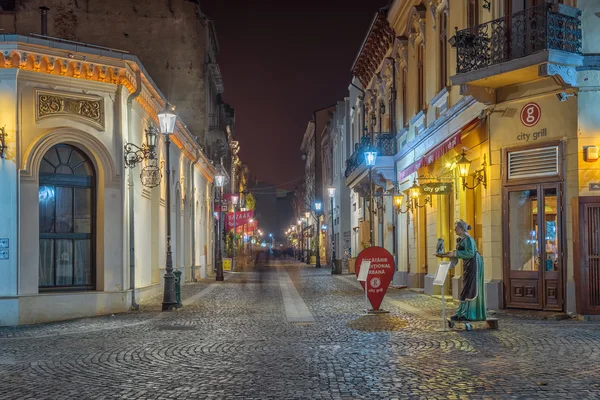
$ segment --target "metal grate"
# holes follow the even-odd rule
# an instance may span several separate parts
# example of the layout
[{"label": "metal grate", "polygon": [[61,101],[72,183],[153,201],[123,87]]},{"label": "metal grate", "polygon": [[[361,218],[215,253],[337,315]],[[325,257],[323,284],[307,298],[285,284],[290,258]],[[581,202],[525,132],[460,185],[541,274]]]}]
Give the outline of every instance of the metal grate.
[{"label": "metal grate", "polygon": [[508,153],[508,179],[519,179],[536,177],[553,176],[559,174],[558,167],[558,146],[539,148],[535,149],[516,151]]},{"label": "metal grate", "polygon": [[590,307],[600,307],[600,236],[598,233],[598,229],[600,226],[600,207],[587,206],[588,216],[587,214],[588,225],[587,223],[588,235],[588,250],[588,274],[587,278],[588,290],[588,301]]}]

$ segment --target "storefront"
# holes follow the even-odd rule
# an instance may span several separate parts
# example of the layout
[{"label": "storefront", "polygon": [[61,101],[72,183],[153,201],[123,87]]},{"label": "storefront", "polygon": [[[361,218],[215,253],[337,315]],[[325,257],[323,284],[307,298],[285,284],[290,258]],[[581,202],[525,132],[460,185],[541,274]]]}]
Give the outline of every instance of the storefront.
[{"label": "storefront", "polygon": [[[506,307],[556,311],[563,311],[565,307],[568,253],[566,247],[566,234],[569,229],[566,222],[566,197],[577,197],[577,157],[567,157],[567,150],[570,143],[577,153],[577,102],[559,102],[554,94],[531,99],[505,103],[506,111],[491,118],[492,149],[499,157],[502,192],[502,255],[504,296]],[[565,188],[565,177],[573,174],[573,186]]]}]

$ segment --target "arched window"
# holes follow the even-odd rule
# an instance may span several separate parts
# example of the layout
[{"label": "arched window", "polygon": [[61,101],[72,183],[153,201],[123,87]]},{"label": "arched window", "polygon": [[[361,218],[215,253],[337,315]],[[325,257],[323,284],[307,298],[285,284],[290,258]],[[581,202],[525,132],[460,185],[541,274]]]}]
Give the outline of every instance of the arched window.
[{"label": "arched window", "polygon": [[84,153],[72,146],[59,144],[53,147],[46,153],[40,165],[39,180],[39,283],[40,289],[95,289],[94,241],[95,237],[94,226],[95,204],[94,199],[95,173],[91,162]]}]

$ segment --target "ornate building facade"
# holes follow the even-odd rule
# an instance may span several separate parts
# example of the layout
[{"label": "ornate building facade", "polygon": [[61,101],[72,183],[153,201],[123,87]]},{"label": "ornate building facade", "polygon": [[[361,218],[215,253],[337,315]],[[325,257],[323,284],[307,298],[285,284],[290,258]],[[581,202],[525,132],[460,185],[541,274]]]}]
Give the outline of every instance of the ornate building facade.
[{"label": "ornate building facade", "polygon": [[[349,217],[352,222],[353,258],[370,239],[394,253],[398,264],[395,283],[439,295],[440,287],[432,285],[439,264],[434,252],[439,238],[444,239],[447,251],[455,247],[454,220],[463,219],[473,227],[471,232],[485,261],[486,301],[489,309],[509,307],[584,313],[599,312],[600,304],[594,294],[600,289],[600,280],[596,279],[595,249],[583,244],[595,240],[594,219],[597,211],[595,154],[600,123],[592,110],[598,103],[598,45],[596,27],[600,5],[590,1],[531,1],[527,8],[510,1],[415,0],[394,2],[377,12],[352,68],[355,79],[350,88],[351,116],[347,137],[354,150],[346,162],[346,185],[351,189]],[[373,171],[374,195],[370,202],[368,171],[362,153],[370,145],[379,151]],[[462,271],[459,265],[452,273],[446,294],[459,298]],[[392,201],[394,194],[402,198],[395,205]]]},{"label": "ornate building facade", "polygon": [[[156,144],[156,158],[145,160],[126,173],[124,144],[151,145],[146,132],[158,123],[157,113],[165,109],[167,100],[136,56],[123,53],[109,55],[99,49],[47,40],[12,35],[1,37],[3,90],[0,95],[4,128],[3,156],[0,160],[0,181],[3,187],[0,233],[2,248],[0,267],[6,277],[0,285],[0,325],[26,324],[127,311],[140,299],[161,292],[166,258],[166,214],[171,213],[173,264],[187,280],[205,277],[212,270],[212,209],[214,168],[180,118],[170,139],[170,188],[165,183],[166,142],[161,134]],[[172,208],[167,210],[165,201],[169,190]]]}]

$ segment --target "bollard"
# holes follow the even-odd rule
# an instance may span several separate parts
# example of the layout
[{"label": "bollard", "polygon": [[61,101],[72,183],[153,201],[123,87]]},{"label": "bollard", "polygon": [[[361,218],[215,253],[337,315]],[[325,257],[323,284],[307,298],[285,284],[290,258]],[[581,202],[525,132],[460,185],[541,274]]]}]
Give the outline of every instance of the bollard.
[{"label": "bollard", "polygon": [[177,308],[178,307],[182,307],[181,298],[181,279],[182,271],[177,270],[172,273],[175,275],[176,293]]}]

